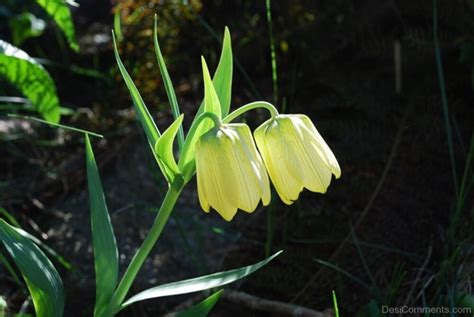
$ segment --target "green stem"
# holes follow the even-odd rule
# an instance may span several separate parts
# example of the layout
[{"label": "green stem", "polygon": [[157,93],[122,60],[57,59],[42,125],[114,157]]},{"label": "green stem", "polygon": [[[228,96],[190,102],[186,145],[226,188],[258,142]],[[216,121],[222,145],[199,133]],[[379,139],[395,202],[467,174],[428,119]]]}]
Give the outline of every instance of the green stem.
[{"label": "green stem", "polygon": [[225,123],[229,123],[241,115],[248,111],[259,108],[263,108],[269,111],[272,118],[273,118],[279,115],[278,110],[271,104],[267,102],[261,101],[256,101],[258,102],[253,102],[245,105],[235,110],[224,118],[223,121]]},{"label": "green stem", "polygon": [[168,190],[155,220],[147,236],[130,263],[115,292],[109,304],[107,312],[105,316],[114,316],[120,309],[120,307],[139,271],[161,234],[176,203],[183,187],[174,185],[172,184]]},{"label": "green stem", "polygon": [[274,40],[273,35],[272,23],[271,4],[271,0],[266,0],[266,15],[268,24],[271,55],[272,74],[273,90],[273,100],[275,104],[278,104],[278,88],[277,67],[276,56]]}]

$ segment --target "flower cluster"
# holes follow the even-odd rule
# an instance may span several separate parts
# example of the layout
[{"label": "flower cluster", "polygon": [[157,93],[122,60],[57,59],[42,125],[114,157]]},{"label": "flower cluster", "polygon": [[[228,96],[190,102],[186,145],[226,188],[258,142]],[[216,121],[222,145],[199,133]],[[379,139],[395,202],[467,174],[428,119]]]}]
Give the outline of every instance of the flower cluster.
[{"label": "flower cluster", "polygon": [[270,187],[269,176],[279,196],[284,203],[291,204],[298,198],[304,187],[313,192],[325,193],[330,183],[333,173],[337,179],[342,174],[339,165],[334,155],[311,121],[307,116],[298,114],[292,115],[285,115],[277,114],[259,126],[254,132],[254,139],[248,126],[244,124],[222,124],[215,127],[200,137],[195,146],[197,181],[199,200],[204,211],[209,212],[211,207],[217,211],[226,221],[232,220],[239,208],[247,212],[254,211],[261,199],[263,205],[268,205],[270,201]]}]

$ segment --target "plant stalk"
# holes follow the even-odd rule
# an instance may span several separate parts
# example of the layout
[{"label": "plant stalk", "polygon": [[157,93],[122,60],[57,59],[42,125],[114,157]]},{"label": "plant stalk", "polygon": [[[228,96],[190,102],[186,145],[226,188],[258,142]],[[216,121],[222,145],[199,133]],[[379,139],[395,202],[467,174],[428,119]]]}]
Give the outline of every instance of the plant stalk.
[{"label": "plant stalk", "polygon": [[107,311],[104,317],[114,316],[120,309],[120,307],[128,292],[139,271],[161,234],[172,212],[184,185],[182,183],[178,185],[171,184],[168,190],[155,220],[147,236],[130,263],[115,292],[109,304]]}]

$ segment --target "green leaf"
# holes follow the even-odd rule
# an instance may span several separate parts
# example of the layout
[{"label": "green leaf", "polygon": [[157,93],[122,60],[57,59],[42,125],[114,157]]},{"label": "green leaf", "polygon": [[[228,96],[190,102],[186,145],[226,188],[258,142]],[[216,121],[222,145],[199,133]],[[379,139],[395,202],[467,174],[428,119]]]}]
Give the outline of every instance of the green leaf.
[{"label": "green leaf", "polygon": [[179,167],[176,163],[174,156],[173,147],[173,143],[179,128],[180,128],[183,120],[183,115],[181,114],[164,132],[158,140],[155,145],[155,151],[158,156],[165,166],[175,175],[180,173]]},{"label": "green leaf", "polygon": [[208,315],[220,298],[222,294],[223,290],[219,290],[196,305],[193,306],[182,312],[176,314],[176,317],[207,317]]},{"label": "green leaf", "polygon": [[[180,112],[179,107],[173,85],[170,77],[159,45],[157,33],[157,14],[155,14],[154,19],[154,44],[155,52],[159,67],[162,78],[165,88],[171,107],[173,115],[175,120],[180,116]],[[182,127],[180,125],[179,130],[178,139],[179,149],[181,150],[184,144],[184,135]]]},{"label": "green leaf", "polygon": [[262,261],[252,265],[232,270],[221,272],[199,277],[162,285],[145,290],[135,295],[122,304],[121,309],[133,303],[153,298],[184,294],[205,290],[222,286],[236,281],[243,278],[256,271],[268,263],[283,252],[280,251]]},{"label": "green leaf", "polygon": [[35,17],[32,13],[27,12],[14,16],[9,19],[9,26],[12,32],[12,36],[14,45],[19,46],[28,38],[40,36],[43,32],[45,28],[45,23],[43,20]]},{"label": "green leaf", "polygon": [[[221,104],[222,117],[224,117],[229,113],[231,100],[232,81],[233,71],[233,57],[231,43],[231,38],[230,33],[227,27],[225,29],[223,43],[219,62],[213,78],[213,83]],[[201,113],[205,112],[204,105],[204,100],[203,100],[197,112],[196,117]]]},{"label": "green leaf", "polygon": [[55,123],[59,122],[60,116],[60,106],[54,82],[46,70],[26,53],[18,48],[0,39],[0,76],[4,77],[24,95],[31,101],[35,109],[48,121]]},{"label": "green leaf", "polygon": [[79,46],[76,39],[74,25],[71,13],[69,8],[64,0],[35,0],[53,19],[64,34],[71,48],[75,51],[79,51]]},{"label": "green leaf", "polygon": [[24,231],[18,228],[11,226],[2,219],[0,219],[0,238],[9,253],[17,265],[25,280],[32,298],[37,317],[62,317],[64,309],[64,290],[62,282],[59,275],[53,265],[40,249],[26,236]]},{"label": "green leaf", "polygon": [[[193,125],[198,124],[195,134],[186,139],[184,150],[178,164],[180,169],[183,173],[185,181],[189,180],[195,172],[195,163],[194,161],[195,157],[194,147],[199,137],[208,131],[214,124],[208,120],[199,123],[197,120],[198,115],[193,122],[190,130],[193,130]],[[221,112],[221,106],[207,67],[204,57],[201,57],[204,83],[204,103],[203,112],[209,112],[214,114],[220,118],[222,117]]]},{"label": "green leaf", "polygon": [[139,92],[128,73],[123,64],[120,58],[117,47],[114,33],[112,30],[115,57],[120,71],[129,91],[137,113],[140,122],[150,144],[154,145],[160,136],[160,133],[147,108]]},{"label": "green leaf", "polygon": [[167,181],[171,183],[173,179],[173,173],[163,164],[154,151],[154,146],[161,135],[146,106],[137,88],[125,68],[119,56],[114,32],[112,30],[112,36],[113,40],[115,57],[120,71],[129,91],[137,113],[138,118],[145,133],[151,150],[161,170]]},{"label": "green leaf", "polygon": [[213,83],[221,104],[222,117],[224,117],[229,113],[231,101],[232,80],[233,70],[233,59],[231,43],[231,38],[229,30],[227,27],[225,27],[223,43],[220,59],[215,74],[213,78]]},{"label": "green leaf", "polygon": [[107,207],[100,177],[89,138],[85,133],[87,174],[91,214],[91,222],[95,263],[96,283],[96,303],[94,313],[95,316],[101,316],[110,300],[117,285],[118,275],[118,252],[115,238]]},{"label": "green leaf", "polygon": [[[27,232],[24,232],[25,236],[39,246],[45,251],[52,256],[67,269],[72,269],[72,265],[53,249],[51,248],[39,239],[32,235]],[[5,220],[11,225],[17,228],[21,228],[20,224],[18,222],[12,214],[6,210],[4,208],[0,207],[0,216],[4,217]]]}]

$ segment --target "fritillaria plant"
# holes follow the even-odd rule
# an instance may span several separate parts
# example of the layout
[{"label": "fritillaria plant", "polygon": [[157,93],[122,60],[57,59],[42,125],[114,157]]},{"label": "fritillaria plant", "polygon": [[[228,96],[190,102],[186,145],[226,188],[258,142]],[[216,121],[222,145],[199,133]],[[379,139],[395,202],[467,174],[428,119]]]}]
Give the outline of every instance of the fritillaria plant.
[{"label": "fritillaria plant", "polygon": [[[96,299],[94,317],[111,317],[131,304],[143,300],[218,288],[253,273],[276,257],[281,251],[258,263],[241,268],[157,286],[128,297],[129,290],[139,271],[161,234],[183,189],[196,173],[199,202],[204,212],[217,211],[226,221],[231,221],[239,209],[249,213],[253,212],[261,202],[265,207],[271,200],[270,181],[284,204],[292,204],[304,188],[314,192],[325,193],[333,176],[340,177],[341,171],[335,156],[307,116],[298,114],[279,114],[276,108],[268,102],[260,101],[250,103],[230,112],[232,76],[232,53],[229,29],[225,29],[220,61],[212,79],[203,57],[202,64],[204,87],[204,98],[186,135],[182,127],[183,117],[158,42],[155,17],[154,44],[159,67],[175,120],[162,134],[159,130],[120,58],[113,34],[116,61],[131,95],[137,115],[157,163],[168,183],[168,188],[155,220],[142,244],[129,264],[123,276],[119,279],[118,250],[89,136],[85,134],[87,172],[91,211],[91,220],[96,279]],[[21,234],[0,222],[0,234],[15,261],[20,257],[30,256],[31,266],[23,266],[34,273],[24,275],[31,284],[36,281],[30,277],[48,273],[46,278],[37,283],[50,286],[42,288],[41,297],[32,295],[38,317],[63,316],[64,296],[59,276],[48,260],[34,244],[24,241],[25,247],[18,247],[14,239],[21,239]],[[253,133],[246,124],[234,122],[245,113],[258,108],[267,109],[270,118],[259,126]],[[184,312],[179,316],[198,316],[194,313],[200,310],[199,316],[205,316],[219,298],[221,291],[217,291],[202,302]],[[175,140],[177,144],[177,151],[173,151]],[[24,253],[29,248],[34,251]]]}]

